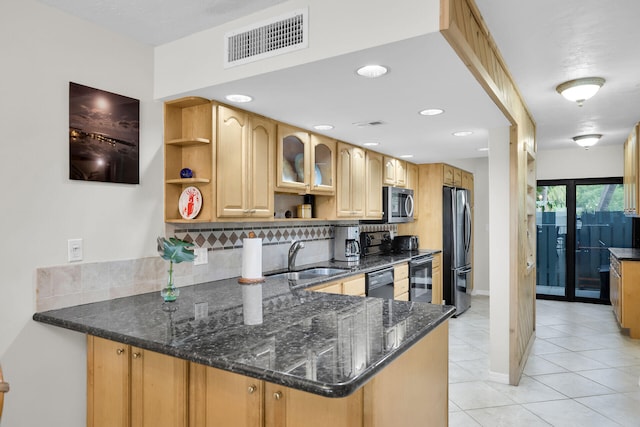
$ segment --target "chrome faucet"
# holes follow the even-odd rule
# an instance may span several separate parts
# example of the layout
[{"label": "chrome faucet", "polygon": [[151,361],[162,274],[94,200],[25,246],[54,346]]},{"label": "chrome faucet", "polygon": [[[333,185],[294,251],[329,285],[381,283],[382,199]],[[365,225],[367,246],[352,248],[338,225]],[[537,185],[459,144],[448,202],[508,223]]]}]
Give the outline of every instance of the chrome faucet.
[{"label": "chrome faucet", "polygon": [[289,249],[288,254],[288,271],[291,271],[294,266],[296,257],[299,250],[304,248],[305,247],[304,242],[298,240],[294,240],[296,241],[293,241]]}]

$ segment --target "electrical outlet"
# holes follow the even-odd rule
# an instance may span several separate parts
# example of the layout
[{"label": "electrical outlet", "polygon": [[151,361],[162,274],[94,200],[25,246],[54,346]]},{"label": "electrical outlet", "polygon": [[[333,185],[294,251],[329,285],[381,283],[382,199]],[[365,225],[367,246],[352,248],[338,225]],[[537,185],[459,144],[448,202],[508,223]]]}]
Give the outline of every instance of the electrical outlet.
[{"label": "electrical outlet", "polygon": [[194,304],[194,316],[195,320],[197,320],[205,318],[208,316],[208,303],[206,302],[199,302]]},{"label": "electrical outlet", "polygon": [[195,258],[193,262],[194,265],[200,265],[207,264],[208,262],[208,253],[207,248],[195,248],[194,251]]},{"label": "electrical outlet", "polygon": [[68,262],[75,262],[82,261],[83,257],[83,239],[68,239]]}]

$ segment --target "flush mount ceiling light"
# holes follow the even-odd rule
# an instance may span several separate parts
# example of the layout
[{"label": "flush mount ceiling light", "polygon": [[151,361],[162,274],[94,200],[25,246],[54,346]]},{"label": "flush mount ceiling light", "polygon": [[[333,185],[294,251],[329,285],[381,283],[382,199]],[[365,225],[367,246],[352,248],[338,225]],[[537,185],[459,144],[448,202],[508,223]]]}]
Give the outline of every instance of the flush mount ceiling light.
[{"label": "flush mount ceiling light", "polygon": [[590,135],[586,135],[576,136],[572,138],[574,142],[576,142],[578,145],[587,149],[592,146],[596,144],[602,136],[601,134],[588,134]]},{"label": "flush mount ceiling light", "polygon": [[389,71],[388,67],[380,65],[367,65],[357,69],[356,72],[358,75],[369,78],[375,78],[380,77],[384,75]]},{"label": "flush mount ceiling light", "polygon": [[314,129],[319,130],[330,130],[334,128],[334,126],[329,124],[321,124],[317,125],[313,125]]},{"label": "flush mount ceiling light", "polygon": [[365,146],[378,146],[379,144],[379,142],[371,141],[367,141],[369,142],[363,142],[362,145]]},{"label": "flush mount ceiling light", "polygon": [[413,154],[404,154],[399,156],[401,158],[412,158],[414,157]]},{"label": "flush mount ceiling light", "polygon": [[588,100],[595,95],[605,82],[605,79],[598,77],[590,77],[586,78],[582,78],[568,81],[561,84],[556,87],[556,91],[569,101],[576,102],[578,106],[582,106],[584,101]]},{"label": "flush mount ceiling light", "polygon": [[453,136],[460,137],[468,136],[473,134],[473,132],[471,131],[460,131],[452,133]]},{"label": "flush mount ceiling light", "polygon": [[480,148],[476,151],[484,152],[488,152],[489,150],[489,148],[487,147],[484,147]]},{"label": "flush mount ceiling light", "polygon": [[444,111],[443,109],[435,108],[431,108],[429,109],[425,109],[419,112],[420,115],[427,116],[433,116],[438,115],[444,113]]},{"label": "flush mount ceiling light", "polygon": [[240,103],[244,103],[251,102],[253,98],[251,96],[240,94],[232,94],[225,96],[225,99],[232,102]]}]

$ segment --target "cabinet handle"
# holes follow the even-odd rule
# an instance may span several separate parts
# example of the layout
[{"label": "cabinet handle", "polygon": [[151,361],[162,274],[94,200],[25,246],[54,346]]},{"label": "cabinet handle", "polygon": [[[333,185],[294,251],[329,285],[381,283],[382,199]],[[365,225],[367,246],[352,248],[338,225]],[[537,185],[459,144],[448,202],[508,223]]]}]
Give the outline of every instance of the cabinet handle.
[{"label": "cabinet handle", "polygon": [[276,400],[280,400],[282,397],[282,393],[280,391],[273,393],[273,398]]},{"label": "cabinet handle", "polygon": [[252,394],[257,390],[257,386],[253,385],[250,385],[248,388],[248,393],[251,394]]},{"label": "cabinet handle", "polygon": [[0,393],[5,393],[9,392],[10,389],[9,384],[8,382],[0,381]]},{"label": "cabinet handle", "polygon": [[121,355],[126,351],[122,348],[118,348],[116,351],[117,355]]},{"label": "cabinet handle", "polygon": [[133,354],[133,358],[136,359],[141,358],[142,356],[140,352],[134,352]]}]

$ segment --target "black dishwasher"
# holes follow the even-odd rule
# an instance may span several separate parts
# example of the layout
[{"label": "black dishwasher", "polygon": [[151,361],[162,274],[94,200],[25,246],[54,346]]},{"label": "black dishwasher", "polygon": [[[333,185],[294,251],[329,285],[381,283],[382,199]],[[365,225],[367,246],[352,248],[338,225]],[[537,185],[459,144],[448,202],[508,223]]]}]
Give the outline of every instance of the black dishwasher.
[{"label": "black dishwasher", "polygon": [[374,297],[394,300],[394,267],[389,267],[371,272],[366,274],[366,297]]}]

